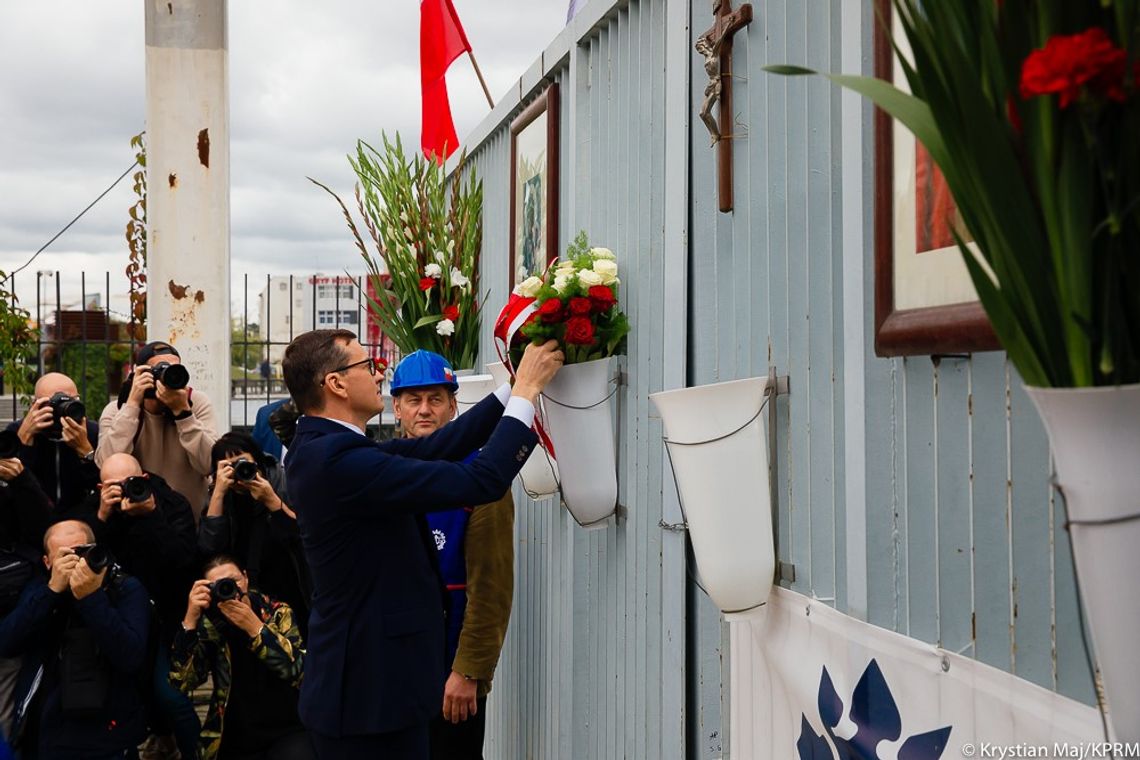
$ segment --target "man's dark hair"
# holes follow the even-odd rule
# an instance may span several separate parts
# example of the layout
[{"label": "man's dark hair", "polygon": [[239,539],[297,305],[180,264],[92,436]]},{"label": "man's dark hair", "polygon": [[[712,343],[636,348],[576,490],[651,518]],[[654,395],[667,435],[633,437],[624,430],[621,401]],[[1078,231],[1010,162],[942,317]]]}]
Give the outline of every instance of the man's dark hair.
[{"label": "man's dark hair", "polygon": [[282,365],[285,383],[299,411],[303,414],[319,411],[323,405],[321,383],[326,375],[347,361],[346,343],[356,339],[356,335],[350,331],[338,329],[322,329],[309,331],[298,336],[287,346]]},{"label": "man's dark hair", "polygon": [[207,560],[203,567],[202,572],[203,576],[211,570],[223,565],[230,564],[238,568],[242,572],[246,572],[241,564],[230,555],[222,554],[218,554]]},{"label": "man's dark hair", "polygon": [[253,457],[254,462],[258,464],[259,468],[263,466],[265,459],[265,455],[262,449],[250,435],[239,431],[232,431],[223,435],[216,441],[211,450],[211,472],[216,472],[218,464],[221,460],[234,456],[247,453]]}]

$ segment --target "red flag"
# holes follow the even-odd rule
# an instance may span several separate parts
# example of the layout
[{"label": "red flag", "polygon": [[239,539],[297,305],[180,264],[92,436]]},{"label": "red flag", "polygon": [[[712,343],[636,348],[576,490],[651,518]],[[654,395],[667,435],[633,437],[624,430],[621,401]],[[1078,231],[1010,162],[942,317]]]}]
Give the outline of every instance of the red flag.
[{"label": "red flag", "polygon": [[422,122],[421,146],[426,158],[435,157],[441,162],[457,149],[458,144],[447,92],[445,74],[449,66],[457,57],[471,49],[451,0],[421,0],[421,52]]}]

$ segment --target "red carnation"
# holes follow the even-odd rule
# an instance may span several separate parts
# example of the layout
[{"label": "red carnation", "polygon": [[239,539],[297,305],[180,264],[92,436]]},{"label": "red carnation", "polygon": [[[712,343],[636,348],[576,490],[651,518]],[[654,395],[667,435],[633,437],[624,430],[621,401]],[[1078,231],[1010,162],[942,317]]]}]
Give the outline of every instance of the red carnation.
[{"label": "red carnation", "polygon": [[591,300],[585,297],[572,297],[569,302],[569,310],[571,315],[576,316],[589,316],[593,308]]},{"label": "red carnation", "polygon": [[576,316],[569,319],[566,323],[566,327],[564,339],[567,344],[576,345],[590,345],[594,342],[595,334],[595,328],[591,320],[586,317]]},{"label": "red carnation", "polygon": [[457,305],[448,305],[443,309],[442,314],[444,318],[456,322],[459,318],[460,312]]},{"label": "red carnation", "polygon": [[428,277],[424,277],[420,279],[419,287],[423,291],[427,291],[434,287],[436,283],[435,278]]},{"label": "red carnation", "polygon": [[1063,110],[1079,97],[1082,87],[1087,87],[1098,95],[1120,102],[1125,99],[1123,81],[1127,63],[1127,54],[1115,45],[1103,29],[1094,27],[1076,35],[1055,35],[1048,40],[1044,48],[1032,51],[1023,64],[1019,91],[1023,99],[1055,93],[1060,95],[1059,105]]},{"label": "red carnation", "polygon": [[604,313],[613,307],[616,303],[616,298],[612,290],[609,286],[601,285],[596,285],[588,288],[588,295],[595,313]]},{"label": "red carnation", "polygon": [[540,320],[546,324],[555,324],[563,320],[563,306],[561,300],[554,298],[547,300],[538,308],[537,313]]}]

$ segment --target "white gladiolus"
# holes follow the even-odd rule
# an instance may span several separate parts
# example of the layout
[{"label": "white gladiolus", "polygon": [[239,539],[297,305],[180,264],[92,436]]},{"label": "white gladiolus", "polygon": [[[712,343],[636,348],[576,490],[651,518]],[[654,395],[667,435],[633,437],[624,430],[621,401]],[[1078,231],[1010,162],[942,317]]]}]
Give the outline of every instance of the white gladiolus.
[{"label": "white gladiolus", "polygon": [[604,284],[603,276],[600,274],[592,270],[584,270],[578,273],[579,282],[585,287],[590,287]]},{"label": "white gladiolus", "polygon": [[602,247],[591,248],[590,253],[595,259],[608,260],[615,260],[616,256],[610,249]]},{"label": "white gladiolus", "polygon": [[450,277],[452,285],[458,287],[464,287],[470,284],[470,280],[456,267],[452,267],[450,271]]},{"label": "white gladiolus", "polygon": [[438,279],[442,276],[442,269],[439,264],[434,263],[430,263],[425,266],[424,274],[427,277]]},{"label": "white gladiolus", "polygon": [[409,219],[408,215],[406,211],[401,211],[400,215],[400,219],[406,224],[408,223]]},{"label": "white gladiolus", "polygon": [[414,236],[410,227],[405,226],[404,229],[404,234],[408,240],[412,240]]},{"label": "white gladiolus", "polygon": [[536,276],[532,276],[515,286],[515,294],[525,297],[532,298],[536,297],[542,285],[542,280]]},{"label": "white gladiolus", "polygon": [[447,250],[449,254],[453,253],[455,245],[455,241],[456,240],[452,239],[448,241]]},{"label": "white gladiolus", "polygon": [[447,258],[445,254],[441,251],[437,251],[434,256],[436,261],[441,264],[445,263]]},{"label": "white gladiolus", "polygon": [[593,271],[603,279],[601,284],[608,285],[615,281],[617,278],[618,267],[615,261],[606,259],[597,259],[593,265]]},{"label": "white gladiolus", "polygon": [[453,321],[446,318],[437,323],[436,328],[437,333],[442,336],[450,336],[454,334],[455,326]]}]

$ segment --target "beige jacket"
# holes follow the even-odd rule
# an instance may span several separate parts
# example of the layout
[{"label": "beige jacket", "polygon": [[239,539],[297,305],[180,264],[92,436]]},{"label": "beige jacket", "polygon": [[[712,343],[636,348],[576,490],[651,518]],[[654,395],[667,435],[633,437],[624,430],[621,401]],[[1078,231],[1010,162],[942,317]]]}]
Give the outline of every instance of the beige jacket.
[{"label": "beige jacket", "polygon": [[189,501],[197,522],[207,498],[207,480],[211,467],[211,450],[219,435],[210,399],[202,391],[194,390],[191,397],[192,415],[176,422],[164,414],[151,414],[139,406],[125,404],[120,408],[115,400],[104,408],[99,421],[99,438],[94,461],[100,466],[114,453],[131,453],[138,459],[143,469],[161,476]]}]

